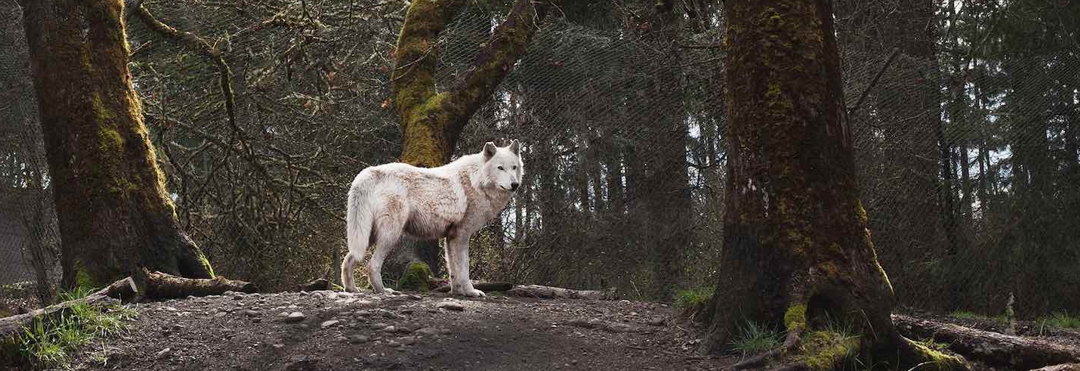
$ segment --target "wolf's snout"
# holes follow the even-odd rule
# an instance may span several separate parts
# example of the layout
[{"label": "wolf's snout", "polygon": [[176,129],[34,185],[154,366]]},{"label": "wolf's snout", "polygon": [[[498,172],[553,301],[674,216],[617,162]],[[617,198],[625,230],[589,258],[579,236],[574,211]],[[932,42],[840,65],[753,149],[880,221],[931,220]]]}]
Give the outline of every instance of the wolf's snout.
[{"label": "wolf's snout", "polygon": [[514,191],[519,187],[519,183],[515,182],[513,183],[511,183],[511,190]]}]

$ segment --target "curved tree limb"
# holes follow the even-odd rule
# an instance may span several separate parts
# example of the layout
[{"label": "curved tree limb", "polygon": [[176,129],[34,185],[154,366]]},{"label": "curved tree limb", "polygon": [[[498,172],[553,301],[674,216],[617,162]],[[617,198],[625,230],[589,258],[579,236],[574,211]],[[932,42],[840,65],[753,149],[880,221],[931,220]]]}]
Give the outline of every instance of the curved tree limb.
[{"label": "curved tree limb", "polygon": [[442,109],[456,113],[455,118],[450,121],[446,130],[451,142],[455,142],[468,120],[485,102],[489,100],[499,85],[519,59],[526,54],[527,45],[550,9],[552,3],[535,3],[530,0],[517,0],[505,20],[494,30],[490,40],[484,45],[467,72],[457,80],[451,92],[450,99],[443,101]]},{"label": "curved tree limb", "polygon": [[[219,86],[224,98],[229,123],[243,150],[239,151],[232,149],[232,145],[219,138],[214,138],[214,143],[220,147],[236,153],[254,167],[262,175],[273,183],[287,188],[298,195],[315,208],[336,219],[344,219],[324,209],[316,202],[312,196],[302,192],[287,182],[272,176],[256,155],[248,141],[246,134],[237,122],[235,108],[235,94],[232,88],[232,72],[221,51],[202,38],[190,32],[180,31],[160,21],[144,7],[140,6],[134,13],[151,30],[168,39],[195,50],[201,55],[215,65],[219,72]],[[271,19],[263,22],[256,26],[260,28],[283,25],[295,25],[283,16],[276,16]],[[213,138],[208,133],[200,133],[206,138]],[[188,129],[195,129],[190,127],[184,127]]]},{"label": "curved tree limb", "polygon": [[471,116],[488,100],[519,58],[525,54],[529,41],[554,3],[517,0],[502,23],[494,29],[490,38],[483,46],[468,70],[458,79],[450,91],[441,93],[435,91],[434,70],[438,53],[435,45],[439,34],[465,3],[459,0],[439,2],[432,0],[417,0],[410,6],[394,54],[395,67],[391,76],[392,97],[405,137],[402,162],[428,167],[439,166],[448,161],[458,137]]},{"label": "curved tree limb", "polygon": [[[232,73],[220,50],[213,46],[203,39],[190,32],[180,31],[158,20],[145,7],[141,6],[134,13],[149,29],[166,38],[195,50],[201,55],[212,62],[219,71],[219,86],[225,100],[226,109],[230,124],[235,131],[242,133],[236,121],[235,106],[235,95],[232,88]],[[246,144],[242,134],[241,142]]]},{"label": "curved tree limb", "polygon": [[410,122],[413,111],[435,95],[434,73],[437,56],[435,45],[438,36],[462,6],[465,1],[455,0],[439,2],[432,0],[417,0],[412,3],[406,14],[405,22],[401,30],[393,56],[395,66],[391,74],[391,88],[396,108],[404,128],[406,123]]}]

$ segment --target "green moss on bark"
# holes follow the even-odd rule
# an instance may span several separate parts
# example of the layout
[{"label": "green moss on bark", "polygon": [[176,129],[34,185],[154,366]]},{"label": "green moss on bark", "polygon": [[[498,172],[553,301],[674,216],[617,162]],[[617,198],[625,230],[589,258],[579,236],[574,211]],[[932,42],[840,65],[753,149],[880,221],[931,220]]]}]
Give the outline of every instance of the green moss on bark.
[{"label": "green moss on bark", "polygon": [[802,304],[790,306],[784,316],[784,324],[787,331],[792,332],[805,330],[807,321],[806,316],[806,305]]},{"label": "green moss on bark", "polygon": [[837,369],[844,361],[852,358],[859,353],[861,343],[859,337],[832,331],[821,330],[809,332],[803,340],[801,359],[813,370],[825,371]]}]

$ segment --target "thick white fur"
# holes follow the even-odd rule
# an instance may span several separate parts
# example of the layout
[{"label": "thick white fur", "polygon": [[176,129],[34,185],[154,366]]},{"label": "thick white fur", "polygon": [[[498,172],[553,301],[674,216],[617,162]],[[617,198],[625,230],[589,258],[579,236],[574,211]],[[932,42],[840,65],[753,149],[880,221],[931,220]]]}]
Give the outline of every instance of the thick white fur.
[{"label": "thick white fur", "polygon": [[489,141],[480,153],[464,156],[446,165],[435,168],[420,168],[402,163],[392,163],[366,168],[355,177],[348,194],[347,213],[347,237],[349,250],[341,265],[342,283],[346,291],[356,292],[353,267],[365,257],[367,248],[373,243],[376,247],[368,263],[370,281],[375,292],[382,293],[386,291],[381,278],[381,267],[384,259],[398,244],[403,234],[422,240],[447,239],[445,251],[452,293],[472,297],[485,296],[482,291],[474,289],[470,280],[468,255],[469,237],[483,227],[505,207],[512,193],[520,183],[524,172],[519,143],[515,139],[510,146],[499,148]]}]

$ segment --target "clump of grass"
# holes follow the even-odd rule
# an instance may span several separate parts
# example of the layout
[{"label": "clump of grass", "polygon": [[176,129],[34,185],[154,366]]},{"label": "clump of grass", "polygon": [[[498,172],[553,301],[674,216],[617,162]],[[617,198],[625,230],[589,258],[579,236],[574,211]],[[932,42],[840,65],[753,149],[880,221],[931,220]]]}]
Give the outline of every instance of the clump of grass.
[{"label": "clump of grass", "polygon": [[948,344],[942,343],[935,341],[934,337],[923,340],[912,340],[916,343],[924,346],[932,350],[940,351],[944,351],[948,349]]},{"label": "clump of grass", "polygon": [[959,310],[951,313],[948,315],[954,318],[961,319],[997,322],[1003,324],[1009,324],[1009,319],[1006,314],[1002,314],[992,317],[985,315],[980,314],[969,311],[959,311]]},{"label": "clump of grass", "polygon": [[1076,329],[1080,328],[1080,317],[1074,317],[1064,310],[1060,312],[1054,312],[1050,317],[1043,320],[1046,325],[1051,327],[1062,328]]},{"label": "clump of grass", "polygon": [[711,298],[714,291],[711,287],[698,287],[694,288],[681,290],[676,293],[675,304],[678,308],[690,309],[703,307]]},{"label": "clump of grass", "polygon": [[783,336],[780,332],[766,326],[758,324],[752,321],[746,321],[740,329],[741,333],[739,337],[732,341],[731,346],[732,350],[739,353],[742,358],[748,355],[760,353],[775,349],[781,345],[783,340]]},{"label": "clump of grass", "polygon": [[[37,320],[24,329],[20,337],[20,350],[24,357],[40,366],[64,366],[69,358],[68,352],[89,343],[95,339],[119,333],[125,330],[125,320],[132,318],[135,314],[132,310],[117,306],[99,307],[83,303],[73,305],[59,316],[47,321]],[[93,292],[90,288],[78,288],[74,290],[60,293],[59,298],[63,301],[75,300],[86,296]]]},{"label": "clump of grass", "polygon": [[855,332],[852,323],[838,319],[831,315],[825,315],[823,318],[823,326],[822,331],[833,332],[839,335],[842,340],[846,340],[859,337],[860,335]]},{"label": "clump of grass", "polygon": [[955,311],[949,314],[952,317],[962,319],[984,319],[987,317],[968,311]]}]

